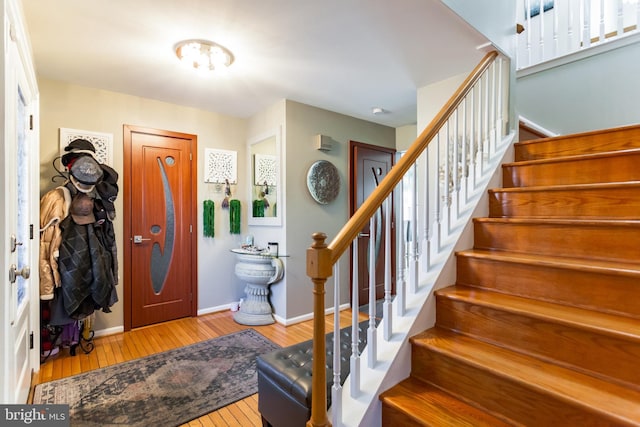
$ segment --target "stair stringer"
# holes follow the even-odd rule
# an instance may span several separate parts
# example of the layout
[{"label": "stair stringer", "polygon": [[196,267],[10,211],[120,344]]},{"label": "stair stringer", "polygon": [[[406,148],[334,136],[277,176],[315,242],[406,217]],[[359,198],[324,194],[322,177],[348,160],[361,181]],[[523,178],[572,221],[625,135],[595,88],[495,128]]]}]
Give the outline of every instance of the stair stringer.
[{"label": "stair stringer", "polygon": [[[441,244],[439,250],[435,245],[424,240],[421,245],[419,276],[417,293],[408,291],[406,297],[406,311],[404,316],[398,316],[398,298],[392,304],[393,333],[390,340],[385,342],[382,327],[377,327],[377,362],[373,368],[368,368],[368,354],[365,347],[360,357],[360,391],[355,399],[351,397],[350,374],[345,381],[341,394],[341,409],[342,419],[340,423],[334,420],[332,406],[329,410],[328,415],[334,426],[380,426],[382,418],[382,404],[378,397],[381,393],[409,377],[411,370],[411,352],[410,337],[435,325],[435,298],[434,291],[451,285],[456,279],[456,252],[473,247],[473,218],[487,216],[489,207],[488,198],[488,189],[500,187],[502,182],[502,163],[514,161],[513,145],[516,134],[513,132],[505,136],[493,157],[494,161],[486,166],[491,173],[487,172],[469,199],[468,207],[457,222],[449,227],[451,231]],[[431,252],[430,260],[427,260],[427,247]]]}]

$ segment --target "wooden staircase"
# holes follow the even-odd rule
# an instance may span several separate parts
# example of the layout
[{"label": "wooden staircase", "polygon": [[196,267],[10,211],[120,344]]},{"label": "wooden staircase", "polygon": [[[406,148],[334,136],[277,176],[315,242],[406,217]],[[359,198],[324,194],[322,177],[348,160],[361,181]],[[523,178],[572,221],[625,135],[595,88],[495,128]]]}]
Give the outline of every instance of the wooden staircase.
[{"label": "wooden staircase", "polygon": [[503,165],[503,188],[490,191],[490,217],[474,219],[474,248],[458,253],[456,285],[436,291],[436,327],[412,337],[412,367],[410,377],[382,394],[382,426],[420,425],[429,426],[640,426],[640,125],[515,143],[515,162]]}]

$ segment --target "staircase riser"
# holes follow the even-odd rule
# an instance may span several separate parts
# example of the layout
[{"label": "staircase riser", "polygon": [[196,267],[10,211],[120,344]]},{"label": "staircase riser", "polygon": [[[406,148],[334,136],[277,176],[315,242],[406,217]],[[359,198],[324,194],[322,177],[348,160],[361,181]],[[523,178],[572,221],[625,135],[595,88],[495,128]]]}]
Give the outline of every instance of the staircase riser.
[{"label": "staircase riser", "polygon": [[519,165],[513,164],[503,165],[503,184],[504,188],[536,186],[582,184],[636,181],[640,180],[640,152],[631,154],[590,158],[558,162],[554,161],[532,164],[525,164]]},{"label": "staircase riser", "polygon": [[496,222],[475,221],[474,234],[475,248],[492,249],[556,256],[562,256],[592,259],[637,261],[640,256],[640,225],[593,224],[576,224]]},{"label": "staircase riser", "polygon": [[640,318],[640,305],[636,298],[629,298],[629,295],[636,295],[640,290],[640,276],[632,275],[610,274],[551,267],[535,264],[505,262],[488,258],[477,258],[466,256],[457,256],[457,284],[495,290],[499,292],[584,308],[614,314],[620,314],[632,317]]},{"label": "staircase riser", "polygon": [[609,151],[623,150],[635,148],[640,148],[640,127],[636,126],[623,129],[618,129],[608,132],[601,132],[541,140],[528,143],[515,145],[515,161],[543,159],[574,155],[589,154],[600,152]]},{"label": "staircase riser", "polygon": [[535,217],[558,218],[578,218],[587,219],[591,218],[630,219],[640,218],[640,185],[630,188],[615,188],[584,190],[566,189],[551,191],[504,192],[498,191],[490,191],[489,195],[490,217]]},{"label": "staircase riser", "polygon": [[[576,370],[617,381],[632,387],[640,387],[640,366],[637,362],[640,358],[640,342],[614,336],[555,322],[551,319],[537,319],[526,313],[516,313],[459,300],[453,300],[443,296],[438,296],[436,310],[437,317],[436,324],[441,327],[466,334],[490,343],[549,360],[564,366],[573,366]],[[576,351],[576,349],[590,349],[587,351]]]},{"label": "staircase riser", "polygon": [[543,390],[528,387],[526,383],[521,383],[514,379],[497,375],[448,356],[414,344],[412,348],[412,376],[422,379],[466,400],[475,402],[478,406],[494,414],[502,414],[513,421],[533,426],[549,426],[558,425],[558,420],[562,420],[563,425],[572,425],[584,427],[612,425],[623,425],[614,423],[605,414],[591,413],[589,408],[580,407],[572,402],[562,401]]}]

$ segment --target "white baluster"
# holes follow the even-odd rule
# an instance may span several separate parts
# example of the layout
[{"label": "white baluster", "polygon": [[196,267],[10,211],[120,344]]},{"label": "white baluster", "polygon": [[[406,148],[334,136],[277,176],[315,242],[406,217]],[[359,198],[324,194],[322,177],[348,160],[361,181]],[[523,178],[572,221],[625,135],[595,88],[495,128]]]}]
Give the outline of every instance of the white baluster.
[{"label": "white baluster", "polygon": [[544,0],[539,0],[539,45],[540,47],[539,62],[545,61],[545,55],[544,36],[545,32],[544,23]]},{"label": "white baluster", "polygon": [[376,310],[376,258],[375,254],[376,238],[376,226],[375,213],[370,220],[369,245],[369,321],[367,346],[368,350],[368,368],[374,368],[377,360],[376,324],[375,314]]},{"label": "white baluster", "polygon": [[462,134],[463,141],[462,160],[461,158],[462,166],[462,188],[464,204],[468,203],[468,191],[469,171],[469,167],[468,163],[470,146],[469,143],[468,126],[467,105],[470,98],[470,94],[467,94],[462,104],[462,113],[463,117]]},{"label": "white baluster", "polygon": [[636,0],[635,9],[636,7],[636,22],[635,20],[636,31],[640,31],[640,0]]},{"label": "white baluster", "polygon": [[352,256],[352,298],[352,338],[351,346],[352,350],[350,361],[350,394],[352,398],[356,398],[360,392],[360,365],[359,342],[359,286],[358,243],[358,237],[353,241]]},{"label": "white baluster", "polygon": [[396,230],[399,230],[399,238],[396,239],[398,243],[398,259],[396,288],[397,312],[400,317],[405,315],[406,296],[405,281],[405,276],[407,261],[407,250],[406,239],[408,231],[405,229],[404,214],[405,205],[404,192],[405,178],[404,178],[399,184],[400,191],[397,192],[401,195],[395,200],[399,200],[399,208],[397,209],[396,222],[400,227],[396,226]]},{"label": "white baluster", "polygon": [[590,47],[591,43],[590,28],[590,21],[591,17],[590,10],[591,10],[590,5],[591,0],[584,0],[583,4],[583,33],[582,48]]},{"label": "white baluster", "polygon": [[573,1],[569,1],[567,4],[568,31],[566,51],[568,53],[574,51],[574,35],[573,28],[574,12]]},{"label": "white baluster", "polygon": [[[333,265],[334,287],[334,314],[333,369],[332,402],[341,402],[342,398],[342,387],[340,383],[341,367],[340,328],[340,277],[339,260]],[[338,404],[332,408],[333,425],[340,425],[342,405]]]},{"label": "white baluster", "polygon": [[525,28],[526,36],[526,43],[527,61],[527,65],[530,66],[532,65],[532,56],[531,41],[532,25],[530,12],[531,8],[530,0],[526,0],[526,6],[525,11],[526,17],[525,22],[526,20],[526,30]]},{"label": "white baluster", "polygon": [[559,56],[559,47],[558,32],[560,8],[558,3],[558,6],[554,6],[553,15],[553,40],[551,57],[554,58]]},{"label": "white baluster", "polygon": [[391,274],[392,270],[391,265],[391,243],[392,239],[391,226],[391,195],[384,200],[385,224],[385,268],[384,291],[383,314],[383,333],[385,341],[390,341],[392,334],[392,302],[391,298],[392,290]]},{"label": "white baluster", "polygon": [[601,43],[605,41],[605,7],[604,0],[600,0],[600,7],[599,5],[600,10],[599,17],[600,17],[599,22],[599,42]]},{"label": "white baluster", "polygon": [[624,4],[623,0],[617,0],[617,18],[616,29],[617,37],[619,37],[623,35],[624,31]]}]

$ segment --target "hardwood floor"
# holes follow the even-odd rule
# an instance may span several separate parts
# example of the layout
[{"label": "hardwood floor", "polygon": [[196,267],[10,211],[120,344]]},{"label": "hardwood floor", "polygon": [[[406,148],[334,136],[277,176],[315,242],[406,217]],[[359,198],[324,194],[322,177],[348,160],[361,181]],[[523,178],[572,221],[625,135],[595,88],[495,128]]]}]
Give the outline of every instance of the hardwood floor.
[{"label": "hardwood floor", "polygon": [[[254,329],[274,342],[284,347],[311,339],[313,334],[312,320],[288,326],[277,324],[262,326],[248,326],[237,324],[233,319],[231,311],[224,311],[192,318],[186,318],[137,329],[127,332],[96,338],[94,350],[88,354],[83,353],[79,348],[75,356],[71,356],[65,348],[59,354],[43,363],[39,372],[32,376],[32,392],[35,385],[142,357],[250,328]],[[258,409],[258,396],[256,394],[190,422],[184,426],[262,426],[261,419]],[[349,325],[351,320],[351,310],[341,312],[341,327]],[[327,331],[333,327],[333,314],[327,317]]]}]

